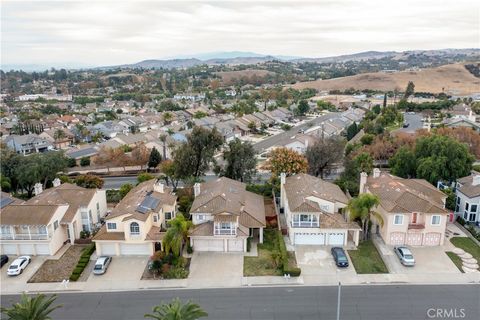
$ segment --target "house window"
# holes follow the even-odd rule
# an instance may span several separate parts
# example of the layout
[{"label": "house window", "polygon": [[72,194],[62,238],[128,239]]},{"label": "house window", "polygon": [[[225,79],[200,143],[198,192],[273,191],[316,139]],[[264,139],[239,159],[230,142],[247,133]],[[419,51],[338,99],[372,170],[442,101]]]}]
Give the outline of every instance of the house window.
[{"label": "house window", "polygon": [[116,228],[116,223],[107,223],[107,229],[111,230],[115,230]]},{"label": "house window", "polygon": [[223,229],[231,229],[231,223],[227,222],[223,222],[220,224],[220,228]]},{"label": "house window", "polygon": [[469,204],[467,201],[465,204],[465,210],[468,211],[469,209]]},{"label": "house window", "polygon": [[97,211],[101,208],[99,208],[99,203],[97,201],[96,205]]},{"label": "house window", "polygon": [[441,220],[441,216],[439,215],[433,215],[431,220],[431,224],[434,225],[439,225]]},{"label": "house window", "polygon": [[463,216],[464,220],[466,220],[468,216],[468,212],[466,211],[465,211]]},{"label": "house window", "polygon": [[172,212],[165,212],[165,219],[167,220],[171,220],[172,218]]},{"label": "house window", "polygon": [[158,220],[158,216],[157,215],[153,215],[153,222],[157,222]]},{"label": "house window", "polygon": [[324,211],[327,211],[328,213],[329,209],[329,205],[322,204],[324,205],[320,205],[320,209]]},{"label": "house window", "polygon": [[471,222],[475,222],[476,220],[476,214],[474,213],[470,213],[469,217],[469,221]]},{"label": "house window", "polygon": [[132,222],[130,225],[130,234],[133,235],[139,235],[140,233],[140,231],[139,224],[135,222]]},{"label": "house window", "polygon": [[197,220],[199,221],[203,221],[205,218],[206,217],[202,214],[198,214],[200,215],[197,215]]},{"label": "house window", "polygon": [[40,234],[47,234],[47,227],[45,226],[40,226],[38,229]]},{"label": "house window", "polygon": [[477,211],[477,205],[476,204],[472,204],[470,210],[470,212],[476,213]]},{"label": "house window", "polygon": [[394,225],[402,225],[403,223],[403,215],[395,215],[394,218]]},{"label": "house window", "polygon": [[56,230],[57,229],[59,225],[58,221],[57,219],[54,223],[54,230]]}]

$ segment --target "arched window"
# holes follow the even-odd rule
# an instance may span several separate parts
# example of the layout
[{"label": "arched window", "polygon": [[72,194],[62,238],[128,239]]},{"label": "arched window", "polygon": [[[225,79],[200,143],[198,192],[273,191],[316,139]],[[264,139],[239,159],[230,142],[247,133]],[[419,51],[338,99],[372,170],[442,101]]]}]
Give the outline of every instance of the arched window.
[{"label": "arched window", "polygon": [[140,233],[140,231],[139,224],[135,222],[132,222],[130,225],[130,234],[135,235],[141,234]]}]

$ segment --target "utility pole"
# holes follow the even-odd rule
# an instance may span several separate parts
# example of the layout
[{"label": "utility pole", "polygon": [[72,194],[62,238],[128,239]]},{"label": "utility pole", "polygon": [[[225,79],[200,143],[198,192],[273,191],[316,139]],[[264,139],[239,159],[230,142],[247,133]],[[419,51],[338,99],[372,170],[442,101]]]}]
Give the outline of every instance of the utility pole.
[{"label": "utility pole", "polygon": [[337,305],[337,311],[336,320],[339,320],[340,318],[340,311],[341,295],[341,282],[338,283],[338,288]]}]

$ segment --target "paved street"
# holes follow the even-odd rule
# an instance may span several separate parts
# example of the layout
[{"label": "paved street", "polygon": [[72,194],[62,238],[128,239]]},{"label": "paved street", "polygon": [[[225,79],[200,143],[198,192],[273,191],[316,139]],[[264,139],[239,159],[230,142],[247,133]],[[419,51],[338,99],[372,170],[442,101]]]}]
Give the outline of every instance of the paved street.
[{"label": "paved street", "polygon": [[310,120],[300,125],[293,127],[289,130],[267,138],[266,139],[254,144],[255,150],[260,153],[273,146],[278,144],[280,141],[287,140],[297,134],[299,130],[306,130],[311,127],[318,125],[322,122],[330,119],[337,116],[339,113],[329,113]]},{"label": "paved street", "polygon": [[137,176],[132,175],[134,176],[125,176],[105,177],[101,177],[104,181],[103,189],[107,190],[112,189],[120,189],[121,186],[128,183],[135,185],[137,182]]},{"label": "paved street", "polygon": [[411,133],[415,133],[415,131],[423,128],[422,115],[418,113],[413,114],[405,113],[404,114],[404,121],[410,125],[406,128],[401,128],[396,130],[396,132]]},{"label": "paved street", "polygon": [[[208,319],[233,319],[237,320],[248,319],[324,319],[328,320],[335,319],[337,295],[337,287],[273,287],[269,288],[209,289],[197,290],[162,290],[102,293],[70,293],[60,294],[57,302],[64,306],[53,312],[54,320],[81,319],[116,319],[143,319],[144,314],[150,312],[153,306],[176,297],[198,303],[209,313]],[[421,319],[451,319],[455,317],[431,317],[437,314],[437,309],[466,315],[461,319],[480,319],[480,311],[478,302],[480,298],[480,285],[434,286],[401,286],[342,286],[341,320],[352,319],[384,320],[393,319],[410,320]],[[2,296],[2,307],[19,297],[17,296]]]}]

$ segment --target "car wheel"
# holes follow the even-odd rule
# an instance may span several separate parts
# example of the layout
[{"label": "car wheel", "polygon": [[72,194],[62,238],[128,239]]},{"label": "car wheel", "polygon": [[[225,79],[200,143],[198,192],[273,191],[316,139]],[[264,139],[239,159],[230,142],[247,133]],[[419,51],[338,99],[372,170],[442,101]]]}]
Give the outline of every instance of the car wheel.
[{"label": "car wheel", "polygon": [[23,269],[21,269],[19,273],[20,274],[22,274],[23,273]]}]

